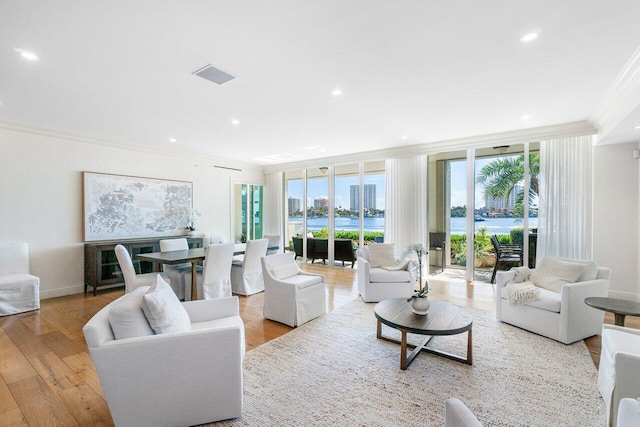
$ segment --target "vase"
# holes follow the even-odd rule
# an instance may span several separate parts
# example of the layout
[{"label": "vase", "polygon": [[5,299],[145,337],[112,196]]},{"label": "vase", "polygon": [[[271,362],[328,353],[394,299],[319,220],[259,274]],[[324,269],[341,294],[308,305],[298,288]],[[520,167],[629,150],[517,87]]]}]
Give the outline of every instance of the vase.
[{"label": "vase", "polygon": [[416,298],[412,299],[411,305],[413,313],[417,315],[427,315],[428,311],[430,307],[430,301],[425,297],[423,298]]},{"label": "vase", "polygon": [[188,231],[187,235],[191,237],[195,236],[195,231]]}]

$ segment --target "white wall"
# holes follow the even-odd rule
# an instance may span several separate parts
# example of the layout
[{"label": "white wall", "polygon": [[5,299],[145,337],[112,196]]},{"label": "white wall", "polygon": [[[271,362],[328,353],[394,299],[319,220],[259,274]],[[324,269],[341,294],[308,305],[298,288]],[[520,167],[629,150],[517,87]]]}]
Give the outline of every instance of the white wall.
[{"label": "white wall", "polygon": [[245,182],[264,185],[264,174],[260,168],[246,166],[241,172],[217,168],[210,161],[192,160],[176,155],[161,154],[78,141],[53,135],[44,135],[4,129],[0,129],[0,241],[15,240],[28,242],[30,247],[31,272],[41,278],[41,299],[83,292],[84,281],[82,172],[87,171],[158,178],[194,182],[194,207],[203,213],[196,223],[199,232],[220,232],[231,241],[231,182]]},{"label": "white wall", "polygon": [[639,187],[638,182],[639,160],[633,158],[632,153],[637,147],[637,143],[596,146],[594,152],[594,259],[598,264],[612,269],[612,277],[610,285],[610,296],[619,298],[640,300],[640,286],[638,282],[639,244],[638,234],[639,203]]}]

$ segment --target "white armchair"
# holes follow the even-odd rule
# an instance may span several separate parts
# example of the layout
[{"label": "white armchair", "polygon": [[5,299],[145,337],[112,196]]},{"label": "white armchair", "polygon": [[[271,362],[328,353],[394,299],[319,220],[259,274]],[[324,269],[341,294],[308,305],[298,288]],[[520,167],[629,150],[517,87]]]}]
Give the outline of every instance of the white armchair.
[{"label": "white armchair", "polygon": [[82,330],[99,377],[115,426],[162,426],[195,425],[242,416],[242,361],[245,349],[244,326],[239,314],[238,297],[182,302],[192,323],[190,331],[153,335],[139,336],[116,340],[110,325],[110,314],[112,308],[127,298],[137,296],[130,293],[110,303],[91,318]]},{"label": "white armchair", "polygon": [[365,245],[362,249],[358,249],[357,254],[358,258],[357,271],[358,291],[364,302],[378,302],[385,299],[396,298],[408,298],[413,294],[416,287],[416,281],[409,271],[405,270],[390,271],[379,267],[372,267],[370,263],[369,248]]},{"label": "white armchair", "polygon": [[460,400],[456,398],[448,398],[445,403],[445,422],[444,427],[482,427],[482,425],[468,407]]},{"label": "white armchair", "polygon": [[294,327],[298,326],[327,313],[324,276],[300,271],[294,259],[294,254],[289,252],[267,256],[261,259],[265,290],[263,309],[263,317]]},{"label": "white armchair", "polygon": [[21,242],[8,242],[0,244],[0,316],[4,316],[39,309],[40,307],[39,288],[40,278],[30,274],[30,268],[28,244]]},{"label": "white armchair", "polygon": [[583,301],[588,297],[607,297],[611,270],[607,268],[599,267],[591,261],[579,260],[563,260],[588,265],[576,283],[569,283],[562,286],[559,292],[540,288],[540,300],[521,305],[510,305],[506,284],[514,279],[516,274],[514,271],[498,271],[496,277],[496,316],[499,320],[566,344],[599,334],[604,320],[604,312],[588,306]]},{"label": "white armchair", "polygon": [[616,426],[617,422],[619,405],[623,398],[633,398],[640,397],[640,330],[606,324],[602,326],[601,350],[598,375],[598,388],[606,404],[608,421],[610,426]]}]

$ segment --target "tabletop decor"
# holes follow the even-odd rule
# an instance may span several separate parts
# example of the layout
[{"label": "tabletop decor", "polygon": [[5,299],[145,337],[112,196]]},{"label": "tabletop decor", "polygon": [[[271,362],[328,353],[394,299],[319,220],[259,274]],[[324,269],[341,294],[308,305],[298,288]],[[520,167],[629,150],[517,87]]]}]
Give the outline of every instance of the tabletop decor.
[{"label": "tabletop decor", "polygon": [[408,253],[415,253],[417,257],[417,263],[413,263],[414,268],[418,270],[415,272],[418,284],[418,289],[415,294],[406,300],[411,303],[413,312],[418,315],[426,315],[430,307],[430,303],[427,296],[429,290],[427,281],[425,280],[423,285],[422,275],[423,271],[422,257],[427,253],[423,244],[419,243],[416,244],[412,244],[407,247]]},{"label": "tabletop decor", "polygon": [[184,228],[187,230],[187,234],[190,236],[195,236],[196,227],[195,224],[195,217],[199,217],[201,215],[199,211],[194,209],[189,210],[188,218],[188,225]]}]

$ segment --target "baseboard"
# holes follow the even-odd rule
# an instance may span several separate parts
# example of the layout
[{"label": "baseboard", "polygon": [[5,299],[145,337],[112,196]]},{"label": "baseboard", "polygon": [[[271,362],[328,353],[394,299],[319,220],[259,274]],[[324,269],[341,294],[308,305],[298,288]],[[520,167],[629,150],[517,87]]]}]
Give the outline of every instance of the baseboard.
[{"label": "baseboard", "polygon": [[638,302],[640,302],[640,295],[638,294],[629,292],[613,291],[610,290],[607,295],[612,298],[615,298],[627,300]]}]

